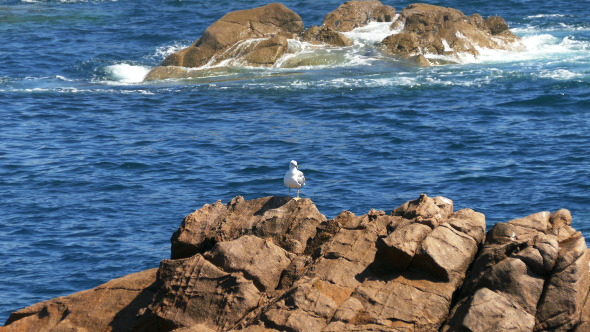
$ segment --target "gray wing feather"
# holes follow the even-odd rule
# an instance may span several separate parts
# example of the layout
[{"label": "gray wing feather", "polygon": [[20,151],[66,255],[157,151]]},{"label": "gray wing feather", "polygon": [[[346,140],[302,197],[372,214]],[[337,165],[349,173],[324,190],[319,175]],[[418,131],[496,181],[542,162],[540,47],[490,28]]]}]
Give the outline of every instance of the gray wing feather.
[{"label": "gray wing feather", "polygon": [[299,172],[298,176],[297,174],[297,178],[296,180],[302,187],[305,183],[305,179],[306,180],[303,173],[302,172]]}]

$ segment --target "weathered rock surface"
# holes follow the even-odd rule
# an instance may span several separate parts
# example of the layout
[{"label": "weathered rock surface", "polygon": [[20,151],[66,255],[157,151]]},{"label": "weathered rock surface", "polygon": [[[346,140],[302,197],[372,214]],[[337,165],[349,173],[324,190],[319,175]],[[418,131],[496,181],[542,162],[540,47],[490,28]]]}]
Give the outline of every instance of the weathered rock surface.
[{"label": "weathered rock surface", "polygon": [[484,48],[514,51],[520,51],[524,49],[519,38],[510,32],[506,23],[502,18],[495,16],[484,20],[478,13],[468,17],[460,11],[456,9],[424,4],[412,4],[402,10],[399,19],[393,23],[392,28],[402,30],[397,34],[393,34],[386,38],[382,42],[383,49],[388,53],[408,58],[412,56],[428,54],[456,56],[461,53],[467,53],[475,56],[479,55],[479,48]]},{"label": "weathered rock surface", "polygon": [[28,307],[12,313],[6,322],[5,327],[0,327],[0,331],[109,331],[113,330],[126,331],[131,330],[138,321],[138,314],[150,304],[153,296],[158,289],[156,282],[156,275],[157,269],[152,269],[115,279],[93,289],[76,293],[69,296],[61,297],[38,303]]},{"label": "weathered rock surface", "polygon": [[369,1],[348,1],[341,5],[334,11],[326,15],[321,26],[313,26],[305,31],[301,36],[301,40],[315,44],[324,44],[341,47],[353,45],[353,41],[344,35],[342,32],[348,32],[356,28],[363,27],[372,22],[391,22],[395,17],[396,11],[393,7],[384,5],[380,1],[374,0]]},{"label": "weathered rock surface", "polygon": [[568,210],[561,210],[554,213],[542,212],[496,225],[489,231],[486,242],[480,251],[470,275],[462,289],[459,299],[442,331],[468,330],[473,331],[508,330],[531,331],[571,331],[586,318],[582,318],[583,309],[588,295],[590,280],[588,265],[590,261],[590,254],[580,233],[571,228],[571,216]]},{"label": "weathered rock surface", "polygon": [[253,235],[266,239],[271,239],[274,243],[288,251],[297,254],[303,253],[309,240],[315,236],[318,225],[326,219],[309,199],[294,200],[283,197],[268,197],[247,201],[239,195],[226,205],[218,201],[213,205],[208,204],[184,218],[180,228],[172,235],[171,258],[173,259],[189,257],[197,253],[202,253],[211,249],[216,243],[236,239],[244,235]]},{"label": "weathered rock surface", "polygon": [[1,331],[58,331],[81,330],[104,331],[486,331],[585,331],[590,324],[590,255],[582,236],[572,228],[570,211],[542,212],[496,225],[485,235],[485,215],[470,209],[454,211],[451,199],[422,195],[418,198],[403,204],[389,213],[373,210],[361,216],[345,211],[328,221],[309,199],[267,197],[246,201],[240,195],[227,204],[207,204],[184,219],[180,228],[172,237],[172,259],[163,260],[158,268],[117,279],[91,290],[40,303],[13,313]]},{"label": "weathered rock surface", "polygon": [[214,65],[228,59],[234,59],[245,65],[260,66],[271,65],[288,50],[287,39],[297,37],[303,30],[303,24],[301,17],[283,5],[274,3],[257,8],[230,12],[207,28],[201,37],[191,46],[168,56],[161,65],[149,72],[145,80],[164,79],[171,77],[177,77],[179,70],[171,71],[167,66],[186,67],[199,67],[207,64]]},{"label": "weathered rock surface", "polygon": [[323,21],[322,26],[331,28],[335,31],[343,32],[347,32],[359,27],[365,26],[371,22],[391,22],[395,18],[396,12],[395,8],[382,4],[380,1],[372,0],[370,1],[347,1],[332,12],[326,15]]},{"label": "weathered rock surface", "polygon": [[353,41],[341,33],[328,26],[324,26],[320,27],[316,26],[312,26],[312,27],[304,31],[301,37],[302,40],[308,42],[315,44],[325,44],[342,47],[345,46],[349,46],[353,44]]}]

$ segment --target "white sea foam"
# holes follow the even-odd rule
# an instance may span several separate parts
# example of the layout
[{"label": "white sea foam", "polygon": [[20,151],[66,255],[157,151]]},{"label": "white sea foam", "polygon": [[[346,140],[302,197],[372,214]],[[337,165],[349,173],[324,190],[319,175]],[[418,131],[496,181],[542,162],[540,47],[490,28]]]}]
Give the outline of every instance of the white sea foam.
[{"label": "white sea foam", "polygon": [[379,43],[388,36],[399,32],[402,29],[396,30],[391,29],[392,22],[371,22],[363,27],[356,28],[349,32],[342,33],[347,37],[351,39],[357,44],[364,46],[365,45],[375,45]]},{"label": "white sea foam", "polygon": [[526,17],[527,19],[538,18],[547,18],[554,17],[558,18],[561,17],[565,17],[565,15],[561,14],[539,14],[535,15],[531,15]]},{"label": "white sea foam", "polygon": [[105,69],[112,81],[123,83],[137,83],[142,82],[150,70],[149,67],[133,65],[124,63],[108,66]]},{"label": "white sea foam", "polygon": [[549,78],[557,80],[570,80],[576,78],[582,77],[583,75],[579,73],[577,73],[564,69],[558,69],[554,70],[543,70],[539,73],[539,77],[544,78]]},{"label": "white sea foam", "polygon": [[170,45],[166,45],[156,48],[156,49],[151,56],[153,58],[157,60],[157,61],[161,61],[171,54],[172,54],[190,46],[190,44],[186,42],[175,42],[174,44]]}]

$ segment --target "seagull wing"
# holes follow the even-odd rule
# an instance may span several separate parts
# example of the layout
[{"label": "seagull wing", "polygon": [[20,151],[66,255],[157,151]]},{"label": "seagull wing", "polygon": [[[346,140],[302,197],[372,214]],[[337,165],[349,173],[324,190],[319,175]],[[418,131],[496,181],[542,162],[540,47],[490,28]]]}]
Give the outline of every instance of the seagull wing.
[{"label": "seagull wing", "polygon": [[299,171],[297,175],[296,176],[296,180],[299,185],[302,186],[305,184],[305,180],[306,180],[304,176],[303,172]]}]

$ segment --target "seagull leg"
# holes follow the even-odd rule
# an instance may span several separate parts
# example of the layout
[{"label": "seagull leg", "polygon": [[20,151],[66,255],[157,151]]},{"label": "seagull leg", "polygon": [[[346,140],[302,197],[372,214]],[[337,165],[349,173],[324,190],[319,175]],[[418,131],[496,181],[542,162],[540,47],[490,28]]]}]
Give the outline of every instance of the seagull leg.
[{"label": "seagull leg", "polygon": [[291,197],[290,194],[291,188],[289,186],[289,197],[288,195],[289,199]]},{"label": "seagull leg", "polygon": [[299,188],[297,191],[297,198],[299,198]]}]

